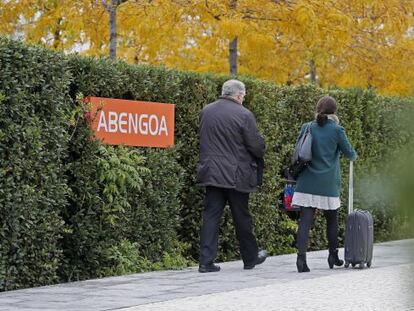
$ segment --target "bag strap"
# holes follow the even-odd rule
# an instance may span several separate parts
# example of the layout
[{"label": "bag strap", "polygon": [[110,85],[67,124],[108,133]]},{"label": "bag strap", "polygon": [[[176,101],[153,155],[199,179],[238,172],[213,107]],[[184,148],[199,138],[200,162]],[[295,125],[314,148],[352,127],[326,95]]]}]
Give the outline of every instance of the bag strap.
[{"label": "bag strap", "polygon": [[[312,134],[311,133],[311,126],[312,122],[308,122],[306,127],[302,134],[301,136],[300,134],[299,140],[307,136],[308,133]],[[303,143],[305,141],[302,141],[302,145]]]},{"label": "bag strap", "polygon": [[305,131],[305,135],[307,133],[311,133],[311,128],[313,121],[310,121],[307,126],[306,130]]},{"label": "bag strap", "polygon": [[299,139],[302,139],[302,144],[299,146],[302,147],[302,145],[303,145],[305,141],[305,137],[309,134],[311,134],[312,136],[311,129],[312,121],[307,124],[306,128],[303,133],[300,137]]}]

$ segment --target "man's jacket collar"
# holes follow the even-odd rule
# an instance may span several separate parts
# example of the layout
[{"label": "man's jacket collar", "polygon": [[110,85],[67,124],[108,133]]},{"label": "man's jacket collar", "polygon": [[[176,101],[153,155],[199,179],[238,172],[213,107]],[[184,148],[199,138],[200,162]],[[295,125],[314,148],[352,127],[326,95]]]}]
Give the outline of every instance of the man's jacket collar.
[{"label": "man's jacket collar", "polygon": [[240,105],[242,104],[233,98],[228,96],[220,96],[219,99],[223,99],[231,101]]}]

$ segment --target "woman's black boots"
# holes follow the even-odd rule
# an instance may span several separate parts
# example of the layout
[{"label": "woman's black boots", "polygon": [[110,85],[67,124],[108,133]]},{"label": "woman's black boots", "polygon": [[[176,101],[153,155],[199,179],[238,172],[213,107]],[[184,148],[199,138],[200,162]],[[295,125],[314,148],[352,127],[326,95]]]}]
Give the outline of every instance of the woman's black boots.
[{"label": "woman's black boots", "polygon": [[338,250],[333,250],[335,251],[329,251],[329,255],[328,260],[329,268],[332,269],[333,269],[334,265],[337,266],[342,266],[344,262],[343,260],[339,259],[338,254]]},{"label": "woman's black boots", "polygon": [[[338,250],[334,250],[329,252],[328,263],[330,268],[333,269],[334,266],[341,266],[344,264],[343,260],[339,259],[338,254]],[[307,267],[306,257],[306,253],[304,254],[298,254],[296,263],[297,269],[299,273],[304,272],[310,272],[310,270],[308,266]]]},{"label": "woman's black boots", "polygon": [[297,257],[297,261],[296,263],[297,269],[299,273],[304,272],[310,272],[310,270],[308,266],[307,267],[306,257],[306,253],[304,254],[298,254]]}]

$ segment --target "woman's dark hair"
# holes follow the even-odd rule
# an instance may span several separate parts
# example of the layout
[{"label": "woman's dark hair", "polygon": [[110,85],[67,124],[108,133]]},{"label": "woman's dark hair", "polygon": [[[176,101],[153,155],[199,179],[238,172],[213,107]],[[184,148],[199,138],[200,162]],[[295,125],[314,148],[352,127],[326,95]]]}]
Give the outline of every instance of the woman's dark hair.
[{"label": "woman's dark hair", "polygon": [[334,98],[330,96],[324,96],[318,101],[316,109],[317,114],[316,116],[316,120],[319,126],[323,126],[326,122],[328,118],[327,115],[336,113],[337,109],[337,104]]}]

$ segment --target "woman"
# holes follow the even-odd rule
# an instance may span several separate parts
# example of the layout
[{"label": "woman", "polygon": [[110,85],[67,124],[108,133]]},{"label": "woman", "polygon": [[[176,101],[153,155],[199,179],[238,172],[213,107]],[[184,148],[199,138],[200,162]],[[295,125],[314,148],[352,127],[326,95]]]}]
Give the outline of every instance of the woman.
[{"label": "woman", "polygon": [[[357,156],[355,151],[349,142],[343,127],[339,125],[339,118],[336,116],[337,106],[335,99],[329,96],[325,96],[318,101],[317,108],[316,120],[310,123],[312,138],[312,162],[300,174],[298,178],[292,204],[301,207],[301,213],[297,235],[297,244],[298,252],[296,265],[298,272],[309,272],[310,270],[306,261],[306,255],[309,233],[310,228],[313,222],[315,210],[318,209],[323,210],[327,223],[327,235],[329,246],[329,252],[328,263],[331,270],[334,266],[343,266],[343,261],[338,258],[338,209],[340,206],[340,166],[339,155],[341,151],[349,160],[355,160]],[[301,134],[302,135],[309,123],[302,125]]]}]

